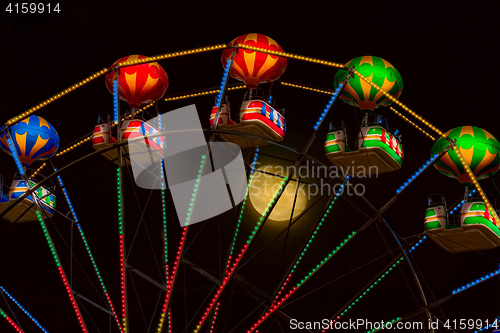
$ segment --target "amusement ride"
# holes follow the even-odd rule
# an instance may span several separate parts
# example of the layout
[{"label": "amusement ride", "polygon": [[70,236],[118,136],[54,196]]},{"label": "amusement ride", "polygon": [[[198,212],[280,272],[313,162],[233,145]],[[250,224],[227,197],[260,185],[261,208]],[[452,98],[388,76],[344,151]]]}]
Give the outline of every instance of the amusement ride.
[{"label": "amusement ride", "polygon": [[[21,224],[42,230],[48,249],[39,249],[53,259],[58,274],[69,302],[60,306],[70,307],[74,316],[73,328],[79,327],[82,332],[288,332],[292,322],[305,332],[327,332],[361,316],[378,323],[357,330],[373,332],[401,324],[425,323],[423,328],[400,326],[408,331],[437,331],[430,322],[454,332],[449,315],[443,313],[447,303],[464,300],[458,296],[500,274],[498,269],[477,273],[473,281],[455,275],[452,288],[434,294],[416,264],[419,248],[429,246],[446,256],[488,252],[500,245],[499,221],[493,194],[486,193],[479,181],[492,177],[500,168],[499,142],[489,131],[468,124],[443,132],[402,102],[403,76],[386,59],[364,55],[343,64],[285,52],[273,38],[251,32],[224,44],[155,56],[129,55],[6,122],[0,130],[0,147],[5,153],[1,161],[11,160],[18,172],[13,176],[4,173],[0,179],[0,215],[4,220],[2,238]],[[163,160],[170,146],[160,115],[170,108],[168,103],[188,103],[215,95],[215,105],[198,111],[206,142],[229,142],[241,149],[248,187],[242,202],[232,202],[233,208],[201,223],[190,224],[191,214],[177,215],[170,194]],[[42,108],[98,79],[111,92],[112,110],[100,115],[90,136],[66,146],[49,120],[35,114]],[[166,97],[170,81],[166,70],[170,58],[221,51],[222,77],[219,88]],[[420,193],[428,208],[410,213],[423,218],[413,234],[401,235],[399,227],[406,219],[393,219],[390,213],[418,178],[435,171],[458,180],[464,189],[447,201],[442,193]],[[4,285],[0,279],[0,313],[11,332],[58,332],[57,323],[46,321],[15,297],[21,288],[15,285]],[[299,61],[336,69],[331,90],[280,80],[286,69]],[[293,128],[285,119],[285,103],[293,103],[299,91],[324,100],[323,110],[303,110],[301,139],[300,149],[287,144]],[[402,132],[390,129],[388,121],[399,118],[415,130],[405,136],[420,136],[429,143],[429,158],[419,161],[420,167],[405,163],[412,152],[404,147]],[[160,162],[159,191],[138,188],[131,176],[132,165],[154,161]],[[373,198],[360,190],[359,183],[373,189],[373,178],[394,179],[403,171],[411,176],[393,189],[390,184],[378,197],[383,204],[372,204]],[[215,171],[204,154],[199,162],[190,205],[194,209],[206,174]],[[401,294],[407,301],[390,301],[390,307],[378,299],[398,283],[407,287]],[[465,323],[470,332],[495,328],[494,317]],[[351,107],[358,120],[357,126],[343,119],[348,115],[335,113],[342,102]],[[117,230],[94,241],[84,230],[105,222],[102,231]],[[102,177],[81,182],[72,181],[75,172],[83,168]],[[63,156],[91,146],[94,150],[69,162]],[[90,214],[81,200],[93,205],[94,222],[78,217]],[[356,261],[364,246],[368,248],[365,262]],[[324,155],[319,157],[313,154],[324,139]],[[336,190],[311,194],[317,186]],[[283,220],[270,218],[274,211],[285,214]],[[262,179],[274,182],[265,192]],[[355,287],[345,287],[350,280],[360,281]],[[155,260],[143,256],[151,251]],[[437,262],[434,274],[441,274]],[[303,176],[301,167],[310,171]]]}]

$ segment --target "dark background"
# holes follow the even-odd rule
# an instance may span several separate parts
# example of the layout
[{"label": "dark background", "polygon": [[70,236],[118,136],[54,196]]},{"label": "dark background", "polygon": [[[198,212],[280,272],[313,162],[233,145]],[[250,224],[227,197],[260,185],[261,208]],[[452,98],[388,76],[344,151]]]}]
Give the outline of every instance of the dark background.
[{"label": "dark background", "polygon": [[[362,55],[375,55],[391,62],[403,76],[404,88],[400,100],[444,132],[462,124],[481,127],[498,137],[497,19],[492,8],[471,4],[462,7],[415,4],[361,3],[281,3],[245,2],[210,3],[154,1],[60,1],[60,14],[0,14],[2,79],[0,124],[128,54],[141,54],[149,56],[224,43],[246,33],[257,32],[273,37],[287,52],[343,63]],[[79,328],[40,229],[36,222],[12,225],[5,220],[0,221],[0,283],[51,332],[77,332]],[[390,256],[371,262],[397,245],[381,224],[382,238],[375,227],[358,236],[305,285],[283,309],[284,314],[303,322],[331,317],[390,261]],[[119,308],[119,260],[113,163],[100,156],[83,162],[62,175],[97,262],[118,312]],[[450,254],[428,239],[414,254],[412,264],[419,277],[429,303],[451,294],[452,290],[498,268],[499,250]],[[267,224],[247,254],[249,260],[238,273],[270,294],[278,276],[282,276],[321,212],[315,208],[291,230],[282,260],[283,237],[264,248],[285,226]],[[142,211],[146,211],[129,259],[129,263],[161,282],[161,211],[159,193],[136,189],[127,178],[125,208],[130,245]],[[99,114],[112,111],[112,99],[101,77],[37,112],[57,128],[62,148],[91,133]],[[423,219],[428,195],[442,191],[450,206],[464,194],[457,181],[441,176],[435,169],[426,171],[383,216],[395,233],[411,242],[423,229]],[[403,264],[346,315],[346,319],[390,320],[422,307],[417,288],[407,265]],[[417,168],[428,159],[432,142],[389,111],[388,119],[391,129],[401,129],[406,158],[402,170],[370,180],[355,180],[366,186],[366,197],[379,209]],[[329,96],[274,84],[273,91],[278,108],[286,107],[287,131],[284,144],[301,150]],[[370,216],[373,210],[357,196],[337,203],[296,277],[303,276],[351,232],[368,220],[353,205]],[[166,96],[218,87],[221,75],[220,51],[160,61],[171,81]],[[186,257],[217,277],[227,248],[236,212],[232,211],[216,219],[192,227]],[[193,330],[192,318],[197,321],[204,306],[198,309],[214,284],[185,265],[181,265],[172,311],[174,331]],[[439,319],[491,319],[497,315],[498,276],[451,299],[432,313]],[[232,283],[222,300],[214,332],[245,332],[264,310],[258,306],[262,298],[242,283]],[[133,274],[130,290],[130,332],[147,332],[152,316],[159,314],[157,288]],[[331,90],[336,69],[290,59],[281,79]],[[79,238],[74,238],[73,289],[105,307],[98,292],[98,282]],[[353,108],[340,101],[330,111],[311,150],[311,155],[329,165],[322,149],[329,121],[338,124],[342,118],[347,123],[350,135],[356,135],[359,118]],[[60,217],[49,225],[66,271],[70,272],[70,223]],[[207,127],[214,96],[158,104],[162,113],[195,102],[203,125]],[[87,303],[81,303],[90,332],[110,332],[108,317]],[[181,231],[174,210],[169,209],[169,251],[173,257]],[[89,143],[53,162],[59,168],[94,151]],[[261,332],[289,332],[287,320],[271,317],[262,327]],[[0,171],[8,187],[14,173],[14,162],[4,153],[0,159]],[[297,156],[282,148],[266,147],[264,153],[293,159]],[[246,238],[256,215],[249,207],[240,240]],[[26,332],[38,332],[16,308],[15,312]],[[489,179],[483,183],[493,205],[497,194]],[[233,105],[241,103],[242,91],[229,94]],[[68,212],[61,192],[57,193],[60,211]],[[5,321],[0,321],[0,333],[13,331]],[[368,264],[344,278],[338,278],[362,264]],[[4,299],[0,299],[1,308],[11,315]],[[153,317],[151,331],[155,330],[157,319]],[[267,156],[261,162],[276,162]],[[41,173],[51,174],[50,167]]]}]

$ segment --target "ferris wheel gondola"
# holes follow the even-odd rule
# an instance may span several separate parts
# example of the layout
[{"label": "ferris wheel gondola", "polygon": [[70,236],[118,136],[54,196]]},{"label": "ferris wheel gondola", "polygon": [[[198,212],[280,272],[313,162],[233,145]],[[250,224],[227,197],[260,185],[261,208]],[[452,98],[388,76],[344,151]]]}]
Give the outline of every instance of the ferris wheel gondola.
[{"label": "ferris wheel gondola", "polygon": [[[272,82],[278,79],[285,71],[287,64],[286,58],[244,49],[233,51],[233,47],[222,52],[222,63],[225,67],[235,52],[230,75],[237,80],[244,81],[248,90],[247,91],[239,112],[238,122],[231,120],[230,102],[226,99],[220,106],[216,105],[212,108],[210,119],[210,125],[214,127],[215,119],[219,117],[216,126],[221,129],[255,135],[278,142],[283,141],[286,131],[286,122],[283,111],[276,110],[269,101],[270,97],[270,90],[266,96],[256,94],[256,88],[261,83]],[[241,36],[233,40],[229,45],[235,47],[239,44],[255,46],[266,50],[283,52],[282,48],[272,39],[264,35],[252,33]],[[256,147],[269,144],[265,141],[253,138],[227,134],[221,134],[221,139],[238,144],[241,148]]]},{"label": "ferris wheel gondola", "polygon": [[[131,140],[137,138],[144,138],[145,145],[134,145],[134,159],[138,164],[151,159],[150,152],[159,160],[164,156],[165,138],[154,134],[159,133],[159,128],[136,114],[136,110],[142,105],[152,103],[163,97],[168,88],[169,80],[165,71],[156,61],[144,64],[133,65],[118,69],[116,66],[121,63],[132,64],[137,61],[147,59],[147,57],[140,55],[131,55],[118,60],[109,67],[115,70],[106,75],[106,87],[112,93],[128,103],[130,110],[126,111],[124,120],[117,119],[118,100],[114,102],[115,112],[114,122],[107,114],[99,116],[98,123],[94,128],[92,139],[94,150],[102,150],[116,143]],[[102,153],[106,158],[118,164],[118,150],[110,149]],[[125,158],[122,162],[126,165],[130,165],[129,147],[125,145]],[[113,134],[113,124],[120,124],[119,135]]]},{"label": "ferris wheel gondola", "polygon": [[378,85],[394,98],[399,98],[403,86],[400,74],[390,63],[381,58],[370,56],[366,56],[353,59],[345,65],[346,69],[339,70],[335,76],[335,88],[345,84],[340,94],[340,98],[346,103],[357,107],[364,115],[355,147],[349,148],[344,124],[341,128],[331,129],[327,136],[325,144],[325,152],[328,159],[344,173],[354,172],[354,168],[364,168],[365,172],[371,173],[370,169],[375,168],[377,174],[391,172],[400,169],[404,159],[403,148],[401,142],[401,134],[391,133],[383,121],[383,115],[379,113],[377,108],[390,105],[393,101],[358,77],[354,76],[347,80],[350,71],[357,70]]},{"label": "ferris wheel gondola", "polygon": [[[59,135],[53,126],[43,118],[36,116],[32,116],[9,128],[0,135],[0,148],[8,154],[15,157],[19,164],[18,169],[23,170],[23,174],[18,174],[14,179],[8,193],[8,201],[3,193],[0,202],[0,213],[9,209],[4,217],[11,222],[21,222],[36,221],[38,211],[32,195],[25,196],[18,204],[9,208],[13,202],[15,202],[29,190],[37,185],[37,181],[30,174],[30,179],[24,174],[29,166],[37,160],[45,160],[55,155],[59,147]],[[33,194],[47,215],[51,217],[53,216],[56,203],[56,198],[53,192],[54,187],[41,186]]]},{"label": "ferris wheel gondola", "polygon": [[[191,255],[194,251],[189,253],[189,260],[183,251],[183,246],[187,238],[190,243],[185,246],[189,247],[194,244],[195,240],[199,242],[200,238],[192,237],[192,233],[187,237],[187,227],[182,227],[180,233],[176,224],[177,229],[173,230],[179,233],[181,241],[173,260],[172,257],[169,260],[165,252],[162,252],[168,248],[166,240],[166,216],[169,212],[169,208],[165,202],[165,191],[162,190],[161,204],[157,205],[156,215],[154,215],[152,206],[140,206],[139,209],[135,209],[141,213],[139,220],[137,230],[141,228],[155,226],[155,235],[162,235],[161,239],[162,244],[158,245],[158,242],[150,247],[155,251],[161,252],[158,257],[162,257],[155,265],[152,265],[158,272],[155,272],[155,279],[141,271],[141,269],[147,269],[151,267],[145,267],[142,258],[138,260],[137,253],[143,255],[144,247],[136,246],[135,249],[137,252],[132,253],[123,251],[125,237],[122,228],[119,232],[120,245],[120,260],[115,260],[121,264],[119,274],[116,273],[118,269],[109,274],[114,276],[121,275],[120,279],[126,276],[129,279],[136,274],[145,280],[143,283],[148,284],[148,287],[155,286],[154,288],[158,288],[158,300],[154,306],[148,303],[148,307],[145,307],[145,312],[151,310],[151,322],[159,318],[166,323],[163,327],[160,325],[157,331],[164,332],[167,328],[167,324],[170,325],[172,321],[174,326],[177,325],[184,329],[193,329],[197,332],[201,325],[205,329],[207,327],[202,325],[206,322],[211,322],[212,328],[215,326],[216,314],[224,311],[228,318],[231,318],[231,311],[237,312],[239,316],[242,312],[241,308],[246,307],[251,302],[245,299],[242,302],[239,294],[235,293],[234,299],[229,297],[228,292],[222,296],[225,287],[231,285],[236,279],[245,288],[251,286],[252,291],[248,293],[251,294],[255,292],[260,294],[266,300],[265,302],[257,302],[256,306],[259,309],[265,307],[265,311],[260,319],[256,318],[255,324],[248,331],[256,331],[259,325],[269,325],[268,328],[273,331],[274,325],[270,320],[263,324],[269,316],[275,311],[279,312],[283,309],[282,304],[289,299],[297,298],[300,301],[295,304],[298,314],[305,304],[313,310],[316,302],[307,303],[302,297],[306,297],[307,295],[293,295],[312,275],[316,274],[342,248],[349,246],[347,242],[351,242],[353,237],[365,230],[370,230],[368,225],[375,227],[375,222],[379,222],[377,219],[381,219],[380,222],[385,222],[381,214],[385,212],[383,210],[375,209],[373,205],[365,197],[361,196],[353,200],[360,200],[352,204],[351,208],[346,208],[352,198],[346,199],[346,206],[332,208],[338,197],[334,195],[319,195],[318,201],[321,204],[326,203],[324,210],[318,216],[317,212],[319,212],[321,207],[307,206],[303,214],[301,213],[296,220],[294,216],[290,217],[290,224],[282,233],[289,232],[285,230],[290,230],[292,237],[299,237],[299,243],[293,243],[298,246],[288,247],[286,241],[284,248],[291,249],[292,255],[296,255],[297,261],[290,259],[290,274],[284,274],[284,276],[277,276],[277,280],[282,278],[282,283],[277,284],[276,290],[262,291],[258,286],[252,285],[252,281],[248,282],[248,274],[244,271],[238,271],[231,280],[233,273],[232,266],[236,273],[235,265],[240,262],[242,254],[250,247],[250,241],[239,239],[238,243],[235,241],[231,244],[231,238],[227,250],[219,246],[219,262],[222,262],[222,270],[218,276],[214,272],[220,267],[213,269],[216,265],[212,266],[210,260],[204,261],[201,259],[205,255],[213,254],[209,252],[209,246],[205,247],[201,252],[203,252],[195,261]],[[247,97],[240,109],[239,123],[231,120],[229,100],[227,100],[221,104],[218,116],[217,126],[220,127],[222,131],[216,135],[228,141],[236,142],[237,140],[241,140],[239,144],[241,147],[252,147],[261,145],[258,141],[248,142],[244,134],[246,133],[257,133],[256,135],[272,140],[272,142],[265,142],[274,145],[273,150],[276,152],[276,156],[283,161],[283,164],[294,160],[282,156],[295,154],[296,162],[298,166],[303,160],[312,161],[322,168],[322,170],[327,170],[329,167],[317,159],[308,155],[308,150],[300,151],[288,146],[275,143],[281,140],[286,130],[286,125],[283,117],[281,119],[282,113],[274,109],[267,96],[258,96],[255,88],[251,89],[252,95]],[[370,165],[374,165],[378,155],[381,160],[380,169],[382,169],[383,162],[387,164],[388,156],[396,160],[396,156],[401,158],[401,163],[396,162],[398,165],[386,166],[387,170],[396,170],[401,167],[403,156],[401,141],[397,133],[391,133],[385,123],[380,121],[380,115],[376,112],[369,113],[363,121],[363,127],[360,130],[356,142],[357,146],[353,148],[362,152],[365,155],[370,154]],[[107,118],[101,118],[94,131],[94,134],[92,139],[93,145],[96,150],[108,148],[118,142],[137,138],[144,138],[144,140],[149,140],[148,136],[157,133],[161,129],[158,127],[153,127],[145,120],[135,115],[127,118],[122,122],[122,126],[119,129],[118,134],[113,129],[114,122]],[[345,316],[346,311],[364,296],[366,301],[366,293],[376,286],[387,274],[402,261],[408,259],[413,261],[413,258],[405,256],[414,250],[425,238],[423,235],[413,235],[405,240],[408,241],[402,245],[399,242],[401,253],[398,253],[398,257],[394,256],[386,268],[379,273],[371,270],[368,277],[365,271],[360,273],[360,277],[372,280],[366,286],[369,286],[365,288],[363,286],[359,295],[354,291],[349,290],[349,295],[346,296],[346,302],[352,295],[352,300],[348,301],[347,306],[338,308],[338,312],[332,318],[333,321]],[[127,191],[135,191],[137,186],[132,181],[122,188],[122,180],[119,172],[117,172],[116,183],[112,190],[118,189],[117,199],[115,203],[113,199],[104,198],[93,203],[94,210],[102,210],[103,214],[109,210],[114,212],[118,210],[118,219],[121,229],[122,224],[134,222],[134,213],[130,214],[131,209],[127,209],[127,214],[131,215],[125,219],[122,204],[125,196],[122,191],[125,187]],[[158,306],[160,298],[166,294],[169,295],[173,292],[177,293],[181,290],[189,294],[189,288],[180,288],[175,286],[175,273],[172,273],[172,268],[179,274],[183,274],[188,283],[196,280],[197,276],[203,279],[208,278],[213,285],[211,291],[207,292],[207,298],[200,304],[200,296],[203,292],[202,288],[197,288],[196,296],[189,295],[182,300],[180,296],[170,303],[166,302],[164,307]],[[139,318],[139,306],[129,305],[131,297],[126,296],[127,284],[124,278],[115,284],[125,290],[122,297],[122,310],[126,312],[122,316],[118,316],[111,304],[109,309],[105,308],[106,315],[115,316],[118,326],[110,330],[114,332],[123,332],[120,322],[129,324],[128,319],[130,317],[131,326],[127,326],[127,330],[133,330],[142,325]],[[311,261],[302,261],[302,265],[306,277],[302,281],[297,273],[301,274],[302,272],[294,269],[298,266],[299,261],[304,257],[305,252],[312,243],[313,239],[318,239],[320,236],[318,229],[323,224],[323,229],[328,225],[333,228],[329,230],[328,241],[321,245],[321,249],[315,249],[317,252],[309,251],[307,254],[312,261],[316,259],[312,257],[320,253],[325,246],[329,252],[326,257],[320,257],[316,266],[313,265],[313,271],[308,272],[305,264]],[[333,131],[328,135],[326,148],[327,154],[335,154],[341,152],[344,158],[354,151],[349,151],[345,127]],[[462,215],[464,216],[462,223],[465,227],[467,224],[473,227],[485,225],[484,216],[479,208],[482,208],[479,201],[473,202]],[[240,236],[248,230],[243,230],[245,226],[241,230],[238,228],[240,224],[255,222],[252,219],[252,213],[249,208],[251,206],[247,204],[247,210],[244,211],[245,203],[238,207],[237,212],[235,208],[236,218],[240,218],[234,230],[230,226],[227,230],[225,228],[222,233],[236,236],[240,232]],[[189,304],[196,304],[202,311],[202,306],[209,302],[213,303],[204,314],[198,312],[192,314],[190,308],[184,312],[187,319],[189,314],[190,318],[189,324],[184,326],[182,320],[177,320],[177,317],[173,317],[182,314],[182,307],[180,303],[187,304],[186,299],[189,299]],[[298,236],[296,234],[292,234],[295,231],[292,228],[301,227],[300,224],[305,218],[303,216],[307,216],[308,210],[315,214],[309,215],[312,219],[307,219],[308,221],[317,220],[316,225],[312,227],[309,237],[304,240],[304,229],[301,230]],[[356,224],[358,221],[354,213],[351,215],[351,210],[358,211],[362,219],[366,215],[369,219],[363,227],[354,232],[350,230],[343,242],[343,236],[338,231],[345,232],[344,228],[346,225]],[[448,221],[439,210],[439,201],[434,201],[432,215],[430,213],[428,222],[436,222],[445,228]],[[343,209],[339,213],[343,213],[344,209],[349,214],[350,223],[322,223],[327,220],[330,222],[336,214],[328,214],[332,209]],[[339,181],[338,178],[332,179],[332,177],[318,175],[313,179],[319,181],[327,180],[329,184],[341,185],[341,189],[350,188],[348,179]],[[266,223],[271,211],[275,208],[272,201],[268,206],[264,206],[263,215],[258,215],[257,227],[262,223]],[[167,143],[163,140],[158,140],[147,141],[148,144],[148,152],[163,148]],[[257,157],[256,150],[248,160],[248,168],[249,179],[254,172]],[[89,189],[85,187],[80,187],[80,184],[69,185],[68,191],[90,191],[88,193],[97,193],[95,189]],[[245,264],[249,265],[245,268],[251,271],[255,268],[257,269],[254,271],[268,273],[255,263],[255,261],[251,262],[250,258]],[[239,330],[243,325],[239,324],[248,322],[247,318],[241,319],[241,323],[228,322],[227,327],[231,326],[233,330]],[[417,302],[419,307],[414,311],[422,313],[432,307],[426,303],[422,304]],[[299,177],[294,177],[291,181],[297,182],[297,193],[301,189],[299,185],[308,183]],[[237,252],[233,253],[234,246],[241,243],[243,250],[238,256]],[[267,245],[262,248],[256,248],[258,246],[255,242],[252,244],[252,251],[265,251]],[[103,178],[99,186],[108,186],[111,182],[109,178]],[[383,247],[375,247],[369,250],[369,255],[366,256],[371,258],[374,253]],[[211,125],[216,121],[217,108],[212,110]],[[354,276],[357,267],[351,270],[351,266],[344,276]],[[226,128],[228,131],[240,132],[231,136],[224,136],[225,134],[223,133]],[[322,291],[322,297],[317,298],[329,301],[329,294]],[[145,295],[138,294],[138,302],[142,306],[150,300],[142,302],[144,300],[140,298]],[[0,191],[0,206],[7,196]],[[154,217],[148,220],[148,224],[143,219],[147,213]],[[85,161],[87,158],[91,158],[95,153],[82,157],[78,160]],[[107,253],[111,253],[114,248],[108,251],[108,244],[105,244],[101,252],[104,252],[105,246]],[[194,270],[187,269],[183,271],[181,269],[176,269],[182,265],[192,268]],[[389,201],[388,204],[383,206],[385,209],[399,197],[395,194],[394,201]],[[91,282],[94,284],[102,283],[103,281],[98,273],[99,281],[96,280]],[[260,230],[257,228],[255,232],[253,228],[250,233],[252,235],[258,234]],[[339,242],[332,245],[332,238],[340,238]],[[395,250],[381,254],[383,258],[386,254],[396,254]],[[128,239],[133,240],[132,243],[135,242],[137,233]],[[394,235],[394,244],[398,244],[399,238]],[[138,105],[143,105],[137,101],[135,105],[130,105],[132,109]],[[356,245],[362,246],[361,242],[354,246],[361,252],[361,248]],[[227,262],[227,268],[224,265],[227,258],[226,255],[229,253],[229,260]],[[265,227],[277,227],[268,222]],[[118,156],[106,156],[109,159],[116,159]],[[126,173],[126,162],[121,165]],[[327,276],[328,281],[334,282],[330,275]],[[259,125],[250,126],[252,120]],[[266,132],[262,129],[270,128],[272,132]],[[68,178],[75,175],[67,171]],[[210,301],[209,296],[213,296],[216,301]],[[207,223],[205,231],[212,226]],[[85,302],[84,298],[78,299],[78,302]],[[68,205],[73,212],[73,208],[68,200]],[[446,213],[446,204],[441,205]],[[110,300],[110,296],[105,292],[108,301]],[[378,216],[371,218],[368,216],[374,214]],[[136,195],[138,204],[141,198]],[[65,190],[66,188],[60,183],[60,187]],[[316,134],[317,126],[311,138]],[[278,265],[278,273],[282,272],[279,268],[281,265]],[[219,288],[214,294],[213,288]],[[416,291],[410,288],[410,294]],[[225,222],[230,219],[220,218]],[[200,322],[195,322],[202,315]],[[283,135],[280,135],[279,129],[283,131]],[[136,259],[137,266],[132,265]],[[255,128],[263,132],[251,132],[256,131]],[[366,204],[366,208],[361,208],[363,204]],[[156,237],[155,240],[160,241],[160,237]],[[227,228],[226,223],[220,224]],[[361,165],[365,162],[355,162]],[[106,238],[106,243],[110,243],[108,238]],[[96,265],[91,255],[92,263]],[[219,304],[217,297],[221,296]],[[90,313],[87,316],[94,319]],[[282,154],[280,149],[287,152]],[[429,235],[432,227],[424,227],[429,228]],[[277,134],[279,137],[270,137]],[[66,280],[65,285],[68,286],[69,284]],[[128,287],[130,290],[132,285],[129,284]],[[135,309],[137,313],[131,314]],[[125,144],[122,149],[127,149]],[[242,129],[250,129],[246,132]],[[352,160],[346,160],[352,164]],[[102,222],[110,222],[103,219]],[[172,223],[169,221],[169,229]],[[267,256],[269,252],[263,252]],[[96,321],[96,327],[100,322]],[[289,287],[290,291],[284,290]],[[200,274],[195,276],[189,274]],[[291,308],[294,307],[290,301]],[[172,308],[176,311],[170,312]],[[340,265],[337,268],[344,268]],[[64,213],[60,218],[64,218]],[[118,151],[118,149],[109,151]],[[377,153],[371,153],[370,150]],[[470,217],[475,219],[466,219]],[[84,240],[86,247],[88,245]],[[137,280],[131,282],[137,283]],[[412,318],[412,312],[409,317]],[[249,319],[253,321],[254,317]],[[318,208],[315,213],[314,209]],[[129,303],[125,304],[128,299]],[[112,281],[112,277],[108,279]],[[418,276],[416,280],[418,284]],[[79,295],[77,291],[75,295]],[[368,236],[368,233],[363,233]],[[329,309],[324,312],[327,313]],[[298,238],[294,239],[295,242]],[[245,260],[248,258],[246,255]],[[133,228],[129,228],[132,231]]]},{"label": "ferris wheel gondola", "polygon": [[450,222],[444,197],[437,203],[429,199],[429,206],[426,212],[424,224],[428,236],[444,249],[452,253],[460,252],[491,249],[500,246],[500,232],[499,223],[490,212],[485,201],[476,190],[469,190],[473,185],[472,177],[462,165],[460,159],[465,159],[477,179],[485,179],[496,173],[500,168],[500,158],[498,154],[500,144],[495,137],[488,132],[480,128],[472,126],[461,126],[447,132],[433,145],[431,154],[439,153],[449,144],[449,140],[454,141],[458,148],[458,152],[449,149],[435,164],[435,168],[442,174],[448,177],[457,179],[465,189],[464,199],[459,205],[461,209],[459,215],[454,215],[455,219],[454,223]]}]

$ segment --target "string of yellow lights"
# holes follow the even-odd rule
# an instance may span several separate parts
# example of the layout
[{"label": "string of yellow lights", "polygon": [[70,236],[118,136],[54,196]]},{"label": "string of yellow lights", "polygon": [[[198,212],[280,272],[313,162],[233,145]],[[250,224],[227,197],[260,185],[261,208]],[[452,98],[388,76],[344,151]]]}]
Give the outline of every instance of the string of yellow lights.
[{"label": "string of yellow lights", "polygon": [[146,63],[153,62],[170,58],[194,54],[206,52],[223,49],[227,48],[227,44],[220,44],[216,45],[193,49],[177,52],[169,53],[152,57],[145,58],[143,59],[125,62],[119,63],[118,66],[121,67],[133,66],[134,65]]},{"label": "string of yellow lights", "polygon": [[354,69],[353,71],[355,75],[356,75],[376,89],[390,99],[395,103],[427,126],[441,136],[444,137],[444,133],[424,119],[424,118],[420,116],[413,111],[397,99],[392,96],[382,89],[380,87],[364,76],[358,71]]},{"label": "string of yellow lights", "polygon": [[14,117],[7,121],[7,126],[11,126],[17,123],[27,117],[31,115],[35,112],[49,104],[71,92],[82,86],[108,72],[106,68],[99,71],[79,82],[66,89],[35,106],[15,117]]},{"label": "string of yellow lights", "polygon": [[[61,151],[56,154],[55,157],[60,156],[70,151],[87,142],[91,140],[92,139],[92,135],[91,135],[80,141]],[[43,163],[30,177],[30,179],[34,178],[46,165],[46,163]]]},{"label": "string of yellow lights", "polygon": [[[11,126],[31,115],[35,112],[56,100],[100,76],[109,72],[111,69],[105,68],[79,82],[44,101],[15,117],[7,121],[7,126]],[[211,46],[170,53],[127,62],[119,63],[118,66],[123,67],[162,60],[170,58],[206,52],[227,48],[227,44],[219,44]],[[240,48],[247,49],[274,55],[320,64],[333,67],[343,68],[346,67],[342,64],[304,56],[287,53],[286,52],[272,51],[247,45],[239,45]]]},{"label": "string of yellow lights", "polygon": [[416,124],[410,120],[402,114],[392,107],[390,107],[390,110],[407,122],[422,133],[432,140],[435,141],[436,139],[431,135],[421,128]]},{"label": "string of yellow lights", "polygon": [[281,84],[282,85],[297,88],[310,91],[326,94],[333,95],[333,92],[328,91],[314,88],[306,86],[294,84],[287,82],[280,82]]},{"label": "string of yellow lights", "polygon": [[[14,117],[7,121],[7,126],[11,126],[31,115],[35,112],[58,99],[99,77],[107,73],[113,69],[104,68],[79,82],[66,89],[24,112],[15,117]],[[134,61],[120,63],[118,67],[123,67],[145,63],[157,61],[170,58],[200,53],[222,49],[227,48],[226,43],[217,45],[193,49],[165,54]]]},{"label": "string of yellow lights", "polygon": [[[167,102],[185,99],[203,96],[220,93],[219,92],[218,88],[217,90],[210,90],[197,93],[188,94],[174,97],[170,97],[163,100]],[[237,90],[246,88],[246,85],[240,85],[238,86],[230,87],[226,90],[234,91],[232,90]]]},{"label": "string of yellow lights", "polygon": [[345,68],[345,65],[343,64],[333,62],[314,58],[284,52],[276,51],[269,50],[261,48],[248,45],[244,45],[240,44],[238,48],[251,50],[278,56],[294,59],[300,60],[308,62],[315,63],[332,67]]}]

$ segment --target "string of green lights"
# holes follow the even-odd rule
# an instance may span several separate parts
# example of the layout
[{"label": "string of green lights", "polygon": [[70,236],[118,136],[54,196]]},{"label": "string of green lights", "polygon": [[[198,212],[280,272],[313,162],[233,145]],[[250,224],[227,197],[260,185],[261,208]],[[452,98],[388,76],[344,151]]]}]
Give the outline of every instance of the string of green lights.
[{"label": "string of green lights", "polygon": [[227,274],[223,280],[221,284],[211,301],[209,305],[206,309],[194,332],[198,333],[208,317],[228,283],[249,247],[255,236],[259,230],[263,222],[268,218],[271,213],[272,209],[276,203],[277,199],[280,195],[288,178],[284,177],[275,194],[263,213],[257,222],[254,228],[248,237],[245,244],[236,258],[232,265],[231,269],[227,269]]}]

